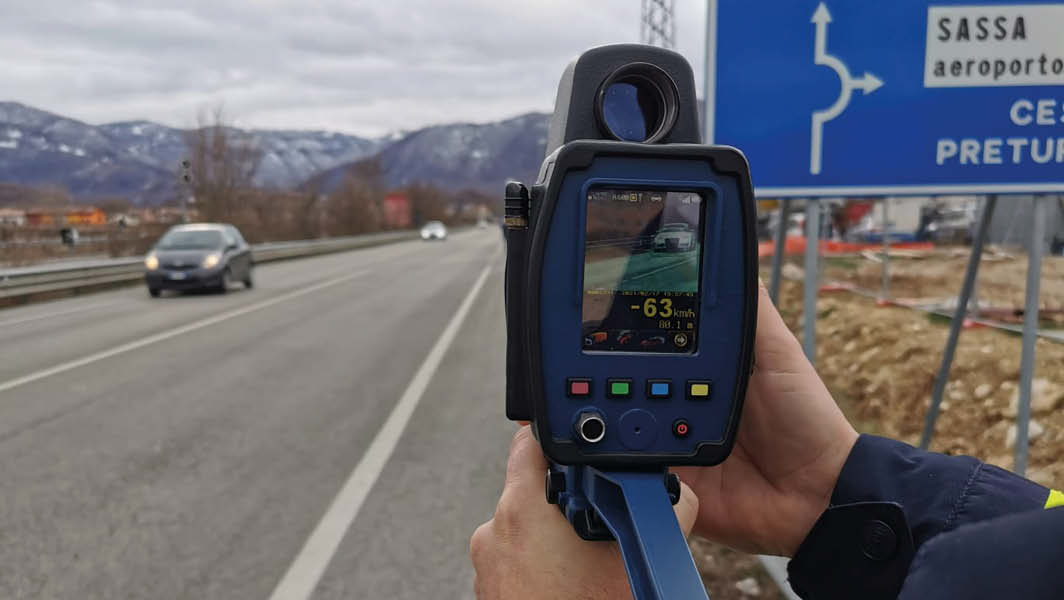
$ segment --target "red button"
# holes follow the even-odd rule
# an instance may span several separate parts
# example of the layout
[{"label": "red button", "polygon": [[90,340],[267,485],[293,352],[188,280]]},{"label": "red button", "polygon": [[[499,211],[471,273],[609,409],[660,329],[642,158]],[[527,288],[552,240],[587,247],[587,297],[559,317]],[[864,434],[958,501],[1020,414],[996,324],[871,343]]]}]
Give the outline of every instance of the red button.
[{"label": "red button", "polygon": [[575,397],[590,396],[590,380],[569,380],[569,395]]},{"label": "red button", "polygon": [[678,438],[684,438],[688,436],[690,428],[686,420],[682,419],[679,419],[673,423],[673,431],[674,435]]}]

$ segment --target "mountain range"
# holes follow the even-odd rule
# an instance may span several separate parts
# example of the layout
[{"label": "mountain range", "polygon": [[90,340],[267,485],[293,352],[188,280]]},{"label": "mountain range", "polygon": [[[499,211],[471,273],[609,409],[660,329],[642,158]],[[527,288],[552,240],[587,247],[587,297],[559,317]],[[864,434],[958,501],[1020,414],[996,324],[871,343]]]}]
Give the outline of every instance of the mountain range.
[{"label": "mountain range", "polygon": [[[379,160],[387,185],[396,187],[416,182],[431,183],[452,189],[472,188],[496,194],[508,178],[533,179],[544,154],[548,115],[532,113],[495,123],[439,125],[381,138],[365,138],[336,132],[283,130],[234,129],[235,134],[251,141],[263,154],[254,178],[257,185],[277,189],[295,189],[309,182],[327,192],[337,188],[351,164],[374,156]],[[81,201],[120,196],[139,204],[158,204],[173,197],[180,160],[185,156],[185,130],[147,121],[133,121],[93,125],[14,102],[0,102],[0,183],[62,186]]]}]

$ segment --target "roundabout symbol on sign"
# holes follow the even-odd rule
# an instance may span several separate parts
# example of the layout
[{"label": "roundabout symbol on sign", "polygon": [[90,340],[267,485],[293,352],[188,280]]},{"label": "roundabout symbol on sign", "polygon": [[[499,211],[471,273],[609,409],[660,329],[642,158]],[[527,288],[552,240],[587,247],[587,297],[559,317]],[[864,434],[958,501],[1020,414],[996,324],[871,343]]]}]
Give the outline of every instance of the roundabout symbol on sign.
[{"label": "roundabout symbol on sign", "polygon": [[862,90],[865,95],[871,94],[885,83],[873,74],[866,72],[862,78],[856,79],[852,77],[848,68],[840,59],[827,53],[827,28],[832,19],[826,5],[821,1],[811,20],[816,26],[814,64],[831,67],[838,75],[841,81],[840,95],[834,104],[827,109],[813,112],[810,160],[810,173],[816,175],[822,171],[823,129],[825,123],[838,117],[848,106],[855,88]]}]

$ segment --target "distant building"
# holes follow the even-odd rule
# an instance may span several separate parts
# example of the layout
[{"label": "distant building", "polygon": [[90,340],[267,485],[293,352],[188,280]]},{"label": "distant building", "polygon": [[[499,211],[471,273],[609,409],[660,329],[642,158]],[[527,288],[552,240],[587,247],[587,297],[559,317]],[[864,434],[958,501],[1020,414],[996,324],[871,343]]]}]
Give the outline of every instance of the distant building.
[{"label": "distant building", "polygon": [[64,225],[77,226],[102,226],[107,224],[107,217],[103,210],[93,207],[65,207],[61,208],[36,208],[25,211],[25,225],[42,227],[47,226],[60,226]]},{"label": "distant building", "polygon": [[26,218],[25,211],[13,208],[0,208],[0,225],[9,225],[18,227],[26,225]]},{"label": "distant building", "polygon": [[25,221],[26,225],[39,227],[44,226],[55,226],[57,219],[57,214],[52,210],[33,209],[25,212]]},{"label": "distant building", "polygon": [[66,209],[63,214],[64,219],[66,224],[71,225],[96,226],[107,225],[107,217],[105,212],[100,209],[93,207],[82,208]]},{"label": "distant building", "polygon": [[135,214],[129,213],[115,213],[110,216],[108,220],[111,223],[123,227],[135,226],[140,224],[140,219]]},{"label": "distant building", "polygon": [[387,229],[405,229],[412,227],[412,208],[409,196],[404,193],[398,192],[387,194],[384,200],[384,223]]},{"label": "distant building", "polygon": [[[988,242],[1008,246],[1020,246],[1029,251],[1032,245],[1034,235],[1032,229],[1033,204],[1031,196],[1014,196],[1004,195],[999,197],[988,231]],[[1059,255],[1064,255],[1064,196],[1055,196],[1042,201],[1047,203],[1046,218],[1044,225],[1045,237],[1042,241],[1043,248]]]}]

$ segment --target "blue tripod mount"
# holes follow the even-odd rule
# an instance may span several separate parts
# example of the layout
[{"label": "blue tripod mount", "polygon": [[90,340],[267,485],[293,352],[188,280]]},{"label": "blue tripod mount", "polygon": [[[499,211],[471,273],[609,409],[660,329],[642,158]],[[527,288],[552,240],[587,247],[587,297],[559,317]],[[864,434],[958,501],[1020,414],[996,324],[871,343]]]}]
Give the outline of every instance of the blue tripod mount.
[{"label": "blue tripod mount", "polygon": [[680,483],[678,478],[664,469],[640,471],[608,471],[589,466],[566,466],[552,463],[547,473],[546,490],[548,503],[557,504],[582,539],[594,541],[616,540],[621,551],[633,596],[637,600],[709,600],[672,507],[680,498]]}]

